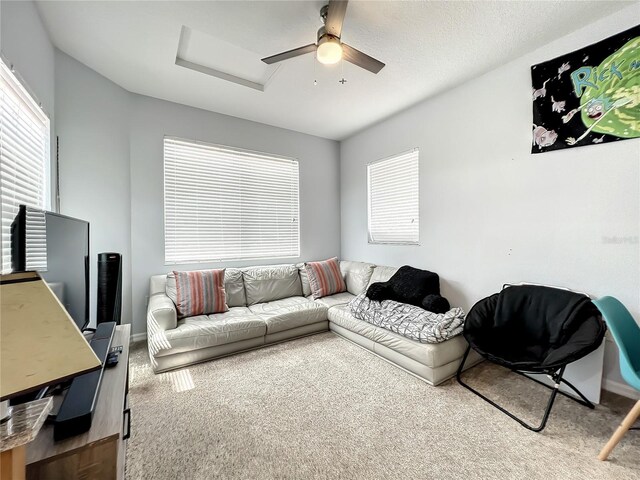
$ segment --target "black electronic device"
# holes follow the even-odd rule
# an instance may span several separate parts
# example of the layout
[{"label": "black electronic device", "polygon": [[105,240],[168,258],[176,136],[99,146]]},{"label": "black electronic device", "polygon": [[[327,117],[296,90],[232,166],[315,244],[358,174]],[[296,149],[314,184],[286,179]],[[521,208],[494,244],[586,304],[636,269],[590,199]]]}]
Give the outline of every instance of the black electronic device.
[{"label": "black electronic device", "polygon": [[98,325],[95,333],[89,343],[102,364],[101,369],[76,377],[72,382],[60,407],[54,423],[54,440],[58,441],[85,432],[90,429],[106,362],[111,349],[111,344],[115,329],[115,322],[105,322]]},{"label": "black electronic device", "polygon": [[36,269],[57,296],[79,328],[83,329],[89,324],[89,223],[83,220],[21,205],[17,214],[11,225],[11,265],[13,273]]},{"label": "black electronic device", "polygon": [[107,252],[98,254],[97,305],[97,312],[96,319],[98,324],[105,322],[114,322],[118,325],[121,325],[122,285],[122,256],[118,253]]},{"label": "black electronic device", "polygon": [[119,361],[119,357],[123,350],[123,346],[121,345],[117,345],[119,346],[112,346],[108,354],[105,366],[109,368],[114,366],[117,365],[118,361]]},{"label": "black electronic device", "polygon": [[120,353],[118,352],[112,352],[108,354],[105,365],[106,368],[110,368],[116,366],[119,360],[119,357]]}]

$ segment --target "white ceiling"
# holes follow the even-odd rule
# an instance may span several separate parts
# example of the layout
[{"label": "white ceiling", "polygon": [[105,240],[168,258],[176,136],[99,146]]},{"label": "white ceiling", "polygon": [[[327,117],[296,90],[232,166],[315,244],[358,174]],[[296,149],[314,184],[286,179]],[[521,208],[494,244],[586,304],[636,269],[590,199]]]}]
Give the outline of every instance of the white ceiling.
[{"label": "white ceiling", "polygon": [[[386,63],[386,67],[376,76],[348,63],[331,67],[317,64],[311,54],[288,60],[274,73],[260,70],[259,58],[314,42],[321,23],[318,12],[325,1],[146,2],[70,1],[40,1],[37,6],[55,46],[129,91],[323,137],[339,140],[421,100],[465,81],[628,5],[632,2],[446,1],[420,2],[381,1],[350,1],[341,37],[344,42]],[[222,69],[241,56],[253,75],[270,77],[263,92],[176,65],[176,55],[183,25],[191,30],[190,54],[207,67]],[[342,76],[348,80],[344,86],[337,82]]]}]

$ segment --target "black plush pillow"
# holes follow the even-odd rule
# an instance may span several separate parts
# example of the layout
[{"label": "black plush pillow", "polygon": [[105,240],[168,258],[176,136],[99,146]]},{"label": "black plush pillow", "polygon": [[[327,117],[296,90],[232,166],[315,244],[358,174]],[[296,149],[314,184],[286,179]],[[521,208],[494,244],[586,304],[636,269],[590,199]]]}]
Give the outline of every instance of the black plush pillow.
[{"label": "black plush pillow", "polygon": [[447,299],[439,295],[435,295],[431,294],[426,296],[423,300],[421,306],[426,310],[438,314],[446,313],[450,309],[450,305]]},{"label": "black plush pillow", "polygon": [[377,282],[370,285],[367,290],[366,296],[372,300],[377,301],[381,301],[391,298],[392,292],[390,288],[386,282]]},{"label": "black plush pillow", "polygon": [[374,287],[375,283],[371,285],[367,291],[367,296],[373,300],[391,300],[416,306],[421,307],[423,299],[428,295],[439,295],[439,276],[435,273],[424,270],[417,269],[410,266],[403,266],[386,282],[379,282],[378,286]]},{"label": "black plush pillow", "polygon": [[435,273],[419,269],[409,266],[403,266],[390,278],[389,283],[393,296],[392,300],[417,306],[422,306],[422,300],[429,294],[440,295],[439,282],[439,276]]}]

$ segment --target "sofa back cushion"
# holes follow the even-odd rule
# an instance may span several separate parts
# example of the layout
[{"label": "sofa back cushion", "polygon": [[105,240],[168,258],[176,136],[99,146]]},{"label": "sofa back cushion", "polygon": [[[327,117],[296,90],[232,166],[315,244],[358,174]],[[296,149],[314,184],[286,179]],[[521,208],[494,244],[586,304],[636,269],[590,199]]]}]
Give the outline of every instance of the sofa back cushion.
[{"label": "sofa back cushion", "polygon": [[258,303],[262,303],[295,296],[302,296],[303,292],[298,268],[291,263],[290,265],[281,265],[250,267],[242,270],[247,304],[252,305]]},{"label": "sofa back cushion", "polygon": [[[166,293],[167,285],[167,277],[166,273],[161,275],[155,275],[151,276],[150,280],[149,289],[149,297],[159,293]],[[175,291],[175,280],[174,282],[174,293]],[[174,295],[175,298],[175,292]]]},{"label": "sofa back cushion", "polygon": [[309,279],[306,271],[306,267],[304,263],[299,263],[295,265],[298,269],[302,286],[303,296],[307,297],[311,295],[311,288],[309,283]]},{"label": "sofa back cushion", "polygon": [[225,278],[224,282],[226,294],[227,303],[229,307],[246,306],[247,304],[242,270],[238,268],[227,268],[225,272]]},{"label": "sofa back cushion", "polygon": [[225,312],[229,309],[226,303],[226,295],[224,287],[224,283],[225,269],[214,269],[214,270],[179,272],[181,271],[173,271],[176,285],[176,306],[178,318],[181,318]]},{"label": "sofa back cushion", "polygon": [[397,267],[382,266],[376,265],[367,286],[367,289],[372,283],[381,282],[386,282],[395,274],[398,269]]},{"label": "sofa back cushion", "polygon": [[339,265],[337,257],[323,261],[306,263],[306,270],[312,294],[314,299],[318,299],[327,296],[346,291],[346,286]]},{"label": "sofa back cushion", "polygon": [[340,269],[346,284],[346,290],[353,295],[358,295],[365,292],[374,270],[375,266],[374,264],[354,261],[340,261]]},{"label": "sofa back cushion", "polygon": [[[226,268],[224,278],[224,286],[226,294],[226,302],[229,307],[247,306],[246,301],[243,278],[241,269],[235,268]],[[150,295],[156,293],[165,292],[176,305],[177,303],[177,298],[176,281],[174,273],[170,272],[167,276],[153,276],[151,279],[151,288]]]}]

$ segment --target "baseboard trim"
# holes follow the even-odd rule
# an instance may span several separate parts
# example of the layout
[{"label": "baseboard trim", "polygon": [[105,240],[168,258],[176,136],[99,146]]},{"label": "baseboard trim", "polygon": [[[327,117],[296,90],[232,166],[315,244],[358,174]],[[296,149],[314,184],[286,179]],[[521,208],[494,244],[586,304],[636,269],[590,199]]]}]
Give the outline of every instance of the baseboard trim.
[{"label": "baseboard trim", "polygon": [[147,333],[145,332],[142,333],[132,334],[130,338],[131,342],[134,343],[144,341],[147,339]]},{"label": "baseboard trim", "polygon": [[628,385],[605,378],[603,380],[602,387],[604,390],[636,400],[640,400],[640,392],[636,390]]}]

